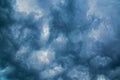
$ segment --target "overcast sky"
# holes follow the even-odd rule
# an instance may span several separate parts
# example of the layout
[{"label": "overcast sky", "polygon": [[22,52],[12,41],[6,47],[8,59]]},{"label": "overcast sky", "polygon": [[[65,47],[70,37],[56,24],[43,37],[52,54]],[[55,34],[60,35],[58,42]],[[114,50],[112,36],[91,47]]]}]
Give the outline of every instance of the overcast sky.
[{"label": "overcast sky", "polygon": [[120,1],[118,0],[61,0],[0,0],[0,80],[120,80],[120,36],[119,38],[120,32]]}]

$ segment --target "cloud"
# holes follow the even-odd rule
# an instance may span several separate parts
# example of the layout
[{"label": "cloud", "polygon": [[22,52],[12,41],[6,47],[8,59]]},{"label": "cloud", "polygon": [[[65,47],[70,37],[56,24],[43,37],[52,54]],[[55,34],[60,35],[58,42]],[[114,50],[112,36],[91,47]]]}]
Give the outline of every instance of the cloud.
[{"label": "cloud", "polygon": [[44,68],[44,66],[47,66],[51,64],[51,62],[52,64],[55,58],[55,52],[51,49],[42,49],[38,51],[34,51],[31,53],[30,54],[25,63],[29,66],[28,67],[30,66],[30,68],[33,68],[37,70],[40,70]]},{"label": "cloud", "polygon": [[73,80],[73,79],[82,80],[91,80],[89,72],[89,69],[84,66],[78,66],[76,69],[76,67],[71,70],[68,74],[68,78],[69,77]]},{"label": "cloud", "polygon": [[[1,0],[0,3],[0,32],[0,46],[1,44],[0,51],[0,68],[2,68],[0,71],[0,77],[6,80],[10,78],[10,79],[14,80],[18,79],[23,80],[55,80],[74,80],[72,79],[81,80],[112,80],[119,79],[119,68],[120,64],[119,60],[120,54],[119,56],[120,51],[119,48],[120,44],[119,39],[119,2],[118,0],[112,1],[114,0],[102,0],[104,1],[96,0],[66,0],[15,0],[11,1],[5,0],[6,1]],[[11,64],[16,70],[10,72],[12,75],[8,74],[8,77],[4,76],[2,72],[9,72],[9,69],[5,68],[7,66],[9,67]]]},{"label": "cloud", "polygon": [[63,66],[57,65],[53,65],[53,67],[45,70],[40,73],[40,77],[41,75],[43,79],[52,79],[56,76],[62,73],[64,70],[62,67]]}]

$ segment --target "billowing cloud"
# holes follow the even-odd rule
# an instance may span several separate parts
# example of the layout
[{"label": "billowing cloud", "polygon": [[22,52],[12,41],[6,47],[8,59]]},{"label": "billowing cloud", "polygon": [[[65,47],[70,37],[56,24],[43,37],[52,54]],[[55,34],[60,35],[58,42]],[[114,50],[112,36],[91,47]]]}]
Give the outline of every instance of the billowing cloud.
[{"label": "billowing cloud", "polygon": [[120,43],[120,30],[119,25],[120,27],[119,18],[120,16],[119,11],[120,13],[119,7],[120,1],[118,0],[89,0],[10,0],[12,1],[6,0],[1,0],[0,3],[0,46],[1,44],[0,51],[0,79],[3,80],[119,80],[120,70],[120,49],[119,51]]}]

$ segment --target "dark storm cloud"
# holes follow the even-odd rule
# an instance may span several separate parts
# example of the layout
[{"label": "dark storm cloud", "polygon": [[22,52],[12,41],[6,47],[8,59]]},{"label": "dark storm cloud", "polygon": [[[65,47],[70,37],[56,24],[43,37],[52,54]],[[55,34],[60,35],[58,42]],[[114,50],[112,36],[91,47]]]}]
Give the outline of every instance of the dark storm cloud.
[{"label": "dark storm cloud", "polygon": [[120,53],[119,46],[120,48],[119,36],[120,32],[119,25],[119,6],[120,0],[111,1],[113,0],[108,1],[106,0],[102,1],[98,0],[90,0],[92,1],[84,0],[18,0],[14,1],[2,0],[0,2],[0,44],[2,45],[0,48],[0,79],[7,80],[47,80],[119,80],[120,72],[119,74],[120,60],[119,62],[120,57]]},{"label": "dark storm cloud", "polygon": [[[0,46],[1,44],[0,49],[0,80],[17,80],[15,79],[20,80],[27,80],[28,78],[28,80],[32,79],[30,80],[35,80],[36,77],[35,77],[33,73],[35,72],[28,71],[24,68],[22,68],[21,64],[22,66],[22,64],[18,62],[13,59],[14,56],[12,56],[16,54],[15,53],[19,46],[16,43],[13,39],[11,34],[10,27],[11,29],[11,25],[12,25],[17,21],[14,21],[13,16],[14,15],[12,15],[14,11],[13,12],[13,8],[12,6],[14,2],[15,1],[10,0],[12,1],[6,0],[1,0],[0,3]],[[29,75],[29,78],[28,77]]]}]

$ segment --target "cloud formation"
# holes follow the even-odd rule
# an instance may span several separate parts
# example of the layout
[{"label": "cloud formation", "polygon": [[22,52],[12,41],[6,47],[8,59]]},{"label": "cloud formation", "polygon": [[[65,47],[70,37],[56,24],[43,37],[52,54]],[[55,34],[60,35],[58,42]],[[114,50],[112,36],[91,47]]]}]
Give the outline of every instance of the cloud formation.
[{"label": "cloud formation", "polygon": [[113,1],[113,0],[73,0],[10,0],[12,1],[6,0],[1,0],[0,3],[0,46],[1,44],[0,51],[0,79],[3,80],[119,80],[120,78],[120,50],[119,51],[120,43],[120,39],[119,34],[120,36],[119,19],[120,15],[119,7],[120,1],[118,0]]}]

